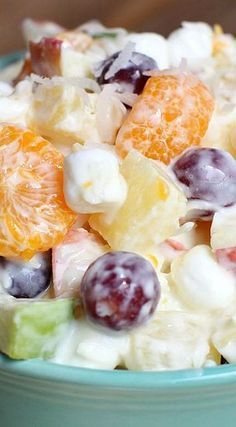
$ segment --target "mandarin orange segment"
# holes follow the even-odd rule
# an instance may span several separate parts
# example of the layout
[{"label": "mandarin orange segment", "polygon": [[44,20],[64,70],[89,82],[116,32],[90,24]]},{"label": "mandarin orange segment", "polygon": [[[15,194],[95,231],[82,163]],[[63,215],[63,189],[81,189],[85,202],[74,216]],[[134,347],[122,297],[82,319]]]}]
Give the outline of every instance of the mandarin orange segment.
[{"label": "mandarin orange segment", "polygon": [[116,145],[119,154],[123,157],[132,149],[136,149],[147,157],[160,160],[167,164],[175,157],[189,147],[199,145],[206,132],[214,107],[214,100],[208,89],[198,78],[193,75],[182,72],[178,74],[168,74],[164,73],[156,76],[150,77],[142,93],[138,98],[126,120],[122,126],[117,136]]},{"label": "mandarin orange segment", "polygon": [[61,242],[70,227],[77,217],[65,204],[63,193],[63,156],[48,141],[28,130],[22,129],[12,125],[0,125],[0,196],[1,200],[0,209],[0,255],[8,257],[15,256],[21,256],[29,259],[35,252],[48,250]]}]

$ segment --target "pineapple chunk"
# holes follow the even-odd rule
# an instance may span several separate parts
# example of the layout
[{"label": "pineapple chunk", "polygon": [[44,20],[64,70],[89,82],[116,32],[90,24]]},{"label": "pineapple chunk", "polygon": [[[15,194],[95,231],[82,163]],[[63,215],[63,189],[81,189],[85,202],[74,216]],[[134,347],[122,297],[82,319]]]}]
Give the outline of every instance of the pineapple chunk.
[{"label": "pineapple chunk", "polygon": [[96,110],[97,94],[93,93],[87,93],[79,87],[72,81],[68,81],[60,77],[56,77],[52,79],[47,79],[37,86],[35,90],[32,102],[31,113],[28,124],[30,128],[52,141],[56,145],[61,143],[62,140],[65,145],[71,145],[76,142],[83,143],[87,141],[92,141],[96,143],[102,142],[96,124]]},{"label": "pineapple chunk", "polygon": [[205,316],[181,311],[163,311],[157,310],[152,320],[145,326],[130,334],[130,344],[129,351],[124,354],[124,363],[127,368],[131,370],[142,371],[158,371],[178,369],[199,368],[209,363],[212,365],[219,363],[219,359],[218,352],[213,350],[210,343],[210,335],[211,331],[209,319]]},{"label": "pineapple chunk", "polygon": [[183,193],[176,187],[174,183],[162,167],[158,163],[146,158],[136,151],[131,151],[123,162],[121,168],[121,172],[127,182],[128,188],[128,192],[126,200],[122,206],[115,212],[111,219],[104,214],[95,214],[90,216],[90,225],[94,230],[98,231],[114,250],[128,250],[142,253],[147,256],[159,243],[176,233],[179,227],[179,219],[186,214],[186,199]]},{"label": "pineapple chunk", "polygon": [[[121,125],[126,112],[126,108],[110,88],[105,88],[99,93],[91,93],[80,87],[81,81],[71,78],[58,77],[56,76],[50,79],[43,79],[37,78],[38,84],[34,91],[32,99],[30,111],[27,124],[31,129],[50,140],[65,155],[69,154],[74,143],[84,144],[89,143],[95,144],[108,143],[110,144],[114,142],[117,132]],[[95,91],[98,87],[95,81],[87,79],[88,87]]]}]

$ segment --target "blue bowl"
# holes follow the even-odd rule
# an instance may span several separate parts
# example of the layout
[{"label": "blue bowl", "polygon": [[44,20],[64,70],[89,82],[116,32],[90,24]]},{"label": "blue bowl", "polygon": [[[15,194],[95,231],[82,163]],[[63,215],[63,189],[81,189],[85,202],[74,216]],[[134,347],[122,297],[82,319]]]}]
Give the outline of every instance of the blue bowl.
[{"label": "blue bowl", "polygon": [[[35,360],[27,361],[13,361],[0,354],[0,427],[204,427],[236,427],[236,365],[228,365],[198,370],[187,370],[163,372],[141,372],[93,370],[57,365],[44,361]],[[0,58],[0,69],[22,58],[24,52],[17,52]]]}]

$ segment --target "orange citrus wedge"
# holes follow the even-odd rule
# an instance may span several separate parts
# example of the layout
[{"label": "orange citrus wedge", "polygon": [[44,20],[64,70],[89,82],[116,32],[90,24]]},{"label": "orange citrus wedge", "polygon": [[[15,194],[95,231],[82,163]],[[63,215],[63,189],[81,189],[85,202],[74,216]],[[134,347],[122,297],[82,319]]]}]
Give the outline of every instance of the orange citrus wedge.
[{"label": "orange citrus wedge", "polygon": [[214,99],[206,86],[194,75],[182,72],[169,74],[164,73],[149,78],[142,93],[138,98],[126,120],[120,130],[117,137],[116,146],[119,153],[123,158],[131,149],[136,149],[144,155],[153,159],[157,159],[167,164],[175,157],[189,147],[199,145],[206,132],[214,107]]},{"label": "orange citrus wedge", "polygon": [[41,137],[28,130],[22,129],[13,125],[0,124],[0,131],[0,255],[8,257],[19,256],[30,258],[35,252],[48,250],[61,242],[71,225],[77,217],[65,204],[63,193],[63,156],[55,149],[53,145]]}]

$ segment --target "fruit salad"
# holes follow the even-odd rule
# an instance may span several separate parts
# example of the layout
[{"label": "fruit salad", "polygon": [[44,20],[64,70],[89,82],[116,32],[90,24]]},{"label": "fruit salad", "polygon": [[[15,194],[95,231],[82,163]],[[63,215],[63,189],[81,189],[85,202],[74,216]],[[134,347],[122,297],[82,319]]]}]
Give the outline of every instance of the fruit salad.
[{"label": "fruit salad", "polygon": [[107,28],[97,21],[90,21],[71,31],[51,22],[40,22],[27,19],[22,23],[27,50],[21,61],[0,71],[0,352],[11,359],[23,360],[36,358],[81,368],[155,371],[210,367],[226,363],[236,363],[236,39],[217,25],[213,27],[201,22],[185,22],[167,38],[155,33],[134,33],[121,28]]}]

